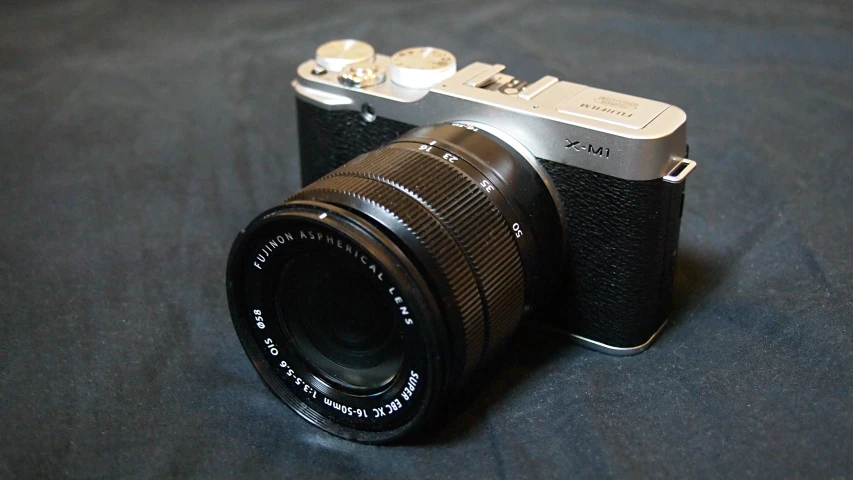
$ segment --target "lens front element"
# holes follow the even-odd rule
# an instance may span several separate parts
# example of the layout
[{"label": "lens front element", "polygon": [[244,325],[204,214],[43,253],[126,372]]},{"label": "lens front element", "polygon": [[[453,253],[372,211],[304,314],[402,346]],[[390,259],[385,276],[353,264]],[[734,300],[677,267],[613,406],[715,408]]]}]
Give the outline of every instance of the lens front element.
[{"label": "lens front element", "polygon": [[278,318],[304,358],[318,370],[329,382],[354,391],[375,391],[387,385],[396,375],[402,362],[402,341],[399,323],[394,321],[394,306],[389,295],[380,290],[381,285],[346,256],[338,252],[321,250],[302,254],[290,260],[283,268],[276,300]]}]

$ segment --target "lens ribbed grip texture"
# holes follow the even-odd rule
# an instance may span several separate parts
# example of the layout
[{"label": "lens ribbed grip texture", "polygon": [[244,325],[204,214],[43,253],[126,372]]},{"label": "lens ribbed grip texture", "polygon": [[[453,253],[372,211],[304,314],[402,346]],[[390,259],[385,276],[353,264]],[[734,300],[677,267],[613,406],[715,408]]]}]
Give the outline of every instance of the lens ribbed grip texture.
[{"label": "lens ribbed grip texture", "polygon": [[521,263],[510,226],[481,188],[470,178],[450,163],[419,152],[393,146],[364,156],[343,166],[331,175],[357,175],[391,184],[416,199],[433,213],[453,234],[466,253],[481,287],[487,308],[488,330],[488,346],[498,346],[515,329],[523,307],[523,276]]},{"label": "lens ribbed grip texture", "polygon": [[474,180],[452,164],[428,154],[395,146],[390,146],[361,156],[316,182],[297,194],[291,200],[314,198],[319,190],[350,194],[370,201],[389,212],[410,229],[439,267],[444,278],[432,280],[446,283],[452,293],[451,305],[459,312],[465,337],[464,371],[466,376],[506,340],[514,330],[521,316],[524,302],[524,279],[521,261],[511,228],[484,191]]}]

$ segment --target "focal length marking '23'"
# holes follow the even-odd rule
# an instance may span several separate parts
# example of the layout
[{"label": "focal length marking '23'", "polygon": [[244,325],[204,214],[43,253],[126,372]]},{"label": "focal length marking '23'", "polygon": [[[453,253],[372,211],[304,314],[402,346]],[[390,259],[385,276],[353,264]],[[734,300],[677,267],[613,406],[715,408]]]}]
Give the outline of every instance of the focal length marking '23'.
[{"label": "focal length marking '23'", "polygon": [[567,138],[565,148],[574,150],[578,152],[585,151],[589,154],[598,156],[604,158],[609,158],[611,149],[599,146],[597,147],[591,144],[583,145],[582,146],[581,141],[573,141]]},{"label": "focal length marking '23'", "polygon": [[[487,193],[491,194],[497,190],[487,179],[484,179],[477,184]],[[520,223],[515,222],[512,226],[513,233],[517,239],[523,236],[523,232]],[[446,151],[442,156],[443,159],[452,164],[460,160],[458,157]],[[453,127],[464,128],[476,132],[480,130],[478,128],[467,124],[453,123]],[[432,148],[437,142],[433,141],[428,145],[420,145],[419,150],[427,152],[431,152]]]}]

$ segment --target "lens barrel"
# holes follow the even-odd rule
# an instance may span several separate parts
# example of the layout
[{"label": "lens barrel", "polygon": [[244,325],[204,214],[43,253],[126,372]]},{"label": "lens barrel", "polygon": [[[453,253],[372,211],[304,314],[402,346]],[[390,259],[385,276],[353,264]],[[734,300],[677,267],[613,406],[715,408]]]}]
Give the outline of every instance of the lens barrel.
[{"label": "lens barrel", "polygon": [[240,339],[252,362],[272,390],[300,415],[329,432],[353,440],[376,443],[391,441],[413,430],[507,341],[525,312],[539,303],[559,273],[554,266],[562,264],[563,238],[559,208],[534,162],[499,137],[470,124],[460,122],[417,128],[378,150],[363,154],[256,218],[235,240],[228,263],[227,286],[232,317]]}]

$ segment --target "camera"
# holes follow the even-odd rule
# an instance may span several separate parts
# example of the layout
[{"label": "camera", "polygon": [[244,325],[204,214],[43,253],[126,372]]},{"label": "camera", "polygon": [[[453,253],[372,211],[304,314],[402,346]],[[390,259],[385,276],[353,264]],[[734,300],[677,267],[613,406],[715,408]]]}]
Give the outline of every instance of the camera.
[{"label": "camera", "polygon": [[358,40],[339,40],[320,45],[314,58],[299,65],[294,82],[303,189],[257,217],[236,237],[227,264],[226,283],[232,321],[247,355],[272,391],[303,418],[335,435],[362,442],[383,443],[397,440],[430,420],[475,371],[506,344],[522,318],[535,318],[565,332],[581,345],[615,355],[639,353],[649,346],[668,320],[685,182],[696,164],[688,159],[685,112],[669,104],[545,77],[528,81],[504,73],[505,65],[476,62],[458,70],[453,53],[434,47],[406,48],[389,57]]}]

